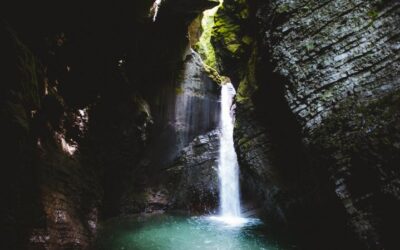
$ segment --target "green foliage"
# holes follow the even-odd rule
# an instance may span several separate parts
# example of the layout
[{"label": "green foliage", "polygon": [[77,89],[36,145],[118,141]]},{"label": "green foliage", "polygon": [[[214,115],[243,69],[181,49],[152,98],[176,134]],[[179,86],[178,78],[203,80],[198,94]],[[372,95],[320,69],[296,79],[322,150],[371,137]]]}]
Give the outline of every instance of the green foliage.
[{"label": "green foliage", "polygon": [[216,25],[215,18],[218,9],[222,7],[223,0],[220,0],[220,5],[212,9],[203,12],[203,17],[201,23],[202,33],[197,44],[195,44],[194,48],[200,55],[202,57],[205,70],[211,79],[213,79],[216,83],[220,84],[225,80],[221,77],[216,69],[217,65],[216,55],[214,47],[211,41],[213,35],[214,35],[213,31]]},{"label": "green foliage", "polygon": [[215,51],[211,41],[212,32],[215,24],[214,17],[217,11],[220,7],[221,5],[218,6],[204,12],[203,13],[203,17],[201,21],[201,26],[203,31],[200,37],[198,42],[195,46],[195,47],[202,58],[205,64],[213,68],[216,68],[216,60]]},{"label": "green foliage", "polygon": [[237,61],[238,61],[246,57],[245,62],[249,56],[250,48],[254,41],[251,36],[246,33],[243,29],[242,24],[246,23],[250,15],[247,0],[239,0],[234,3],[230,2],[226,2],[215,8],[211,10],[204,12],[203,16],[202,25],[203,32],[198,43],[195,47],[203,59],[206,70],[212,79],[222,84],[226,79],[218,75],[217,68],[221,70],[221,65],[218,64],[216,52],[226,52],[220,57],[228,57]]}]

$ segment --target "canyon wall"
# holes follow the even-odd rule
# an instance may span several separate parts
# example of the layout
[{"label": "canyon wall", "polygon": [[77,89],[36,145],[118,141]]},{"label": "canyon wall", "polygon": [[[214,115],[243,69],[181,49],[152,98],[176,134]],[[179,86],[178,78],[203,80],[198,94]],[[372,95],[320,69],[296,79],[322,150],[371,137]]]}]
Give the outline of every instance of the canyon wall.
[{"label": "canyon wall", "polygon": [[[7,205],[1,208],[1,227],[5,240],[0,242],[5,249],[84,249],[90,246],[100,220],[123,214],[181,209],[195,213],[207,213],[215,210],[218,195],[216,173],[219,131],[214,129],[218,126],[219,89],[209,68],[204,69],[200,57],[188,47],[188,26],[203,10],[218,5],[217,1],[197,0],[164,0],[154,23],[151,10],[153,2],[149,0],[116,5],[98,4],[70,4],[30,3],[24,6],[9,6],[6,13],[2,8],[1,33],[1,61],[4,66],[0,86],[1,134],[4,144],[0,194]],[[307,249],[398,249],[397,228],[400,224],[399,165],[400,146],[399,95],[400,39],[397,28],[400,23],[400,2],[393,0],[354,1],[346,0],[330,1],[276,0],[240,1],[226,0],[215,16],[211,40],[216,52],[214,65],[221,74],[230,77],[237,89],[236,106],[235,143],[241,167],[242,197],[259,207],[270,227],[291,237]]]},{"label": "canyon wall", "polygon": [[399,191],[399,136],[398,102],[400,41],[398,32],[400,4],[395,1],[230,1],[226,0],[215,18],[216,22],[212,39],[219,58],[219,70],[225,75],[231,77],[238,88],[237,104],[236,143],[240,160],[245,192],[256,193],[266,216],[294,230],[300,239],[310,248],[325,249],[323,241],[332,243],[331,249],[342,248],[395,249],[398,243],[392,230],[398,223]]},{"label": "canyon wall", "polygon": [[[158,190],[153,190],[154,184],[163,179],[164,169],[174,164],[183,149],[197,136],[212,130],[217,126],[218,106],[219,87],[207,76],[197,55],[188,49],[187,28],[190,22],[204,10],[214,6],[216,1],[194,1],[189,5],[180,1],[165,1],[154,23],[151,8],[154,1],[139,1],[117,5],[81,3],[76,4],[28,3],[24,6],[10,5],[1,10],[1,45],[3,72],[1,78],[1,134],[6,148],[3,153],[1,196],[5,204],[1,209],[2,248],[9,249],[87,249],[95,236],[99,221],[125,213],[149,212],[174,206],[170,199],[159,208]],[[181,111],[197,115],[188,118],[193,127],[183,128],[184,132],[176,131],[176,107],[187,104],[175,101],[182,96],[190,99],[192,109]],[[180,143],[168,140],[177,134],[186,138]],[[204,114],[192,107],[201,107],[206,109]],[[151,152],[157,152],[160,156],[149,157]],[[191,84],[180,87],[185,81]],[[169,132],[168,127],[175,127]]]}]

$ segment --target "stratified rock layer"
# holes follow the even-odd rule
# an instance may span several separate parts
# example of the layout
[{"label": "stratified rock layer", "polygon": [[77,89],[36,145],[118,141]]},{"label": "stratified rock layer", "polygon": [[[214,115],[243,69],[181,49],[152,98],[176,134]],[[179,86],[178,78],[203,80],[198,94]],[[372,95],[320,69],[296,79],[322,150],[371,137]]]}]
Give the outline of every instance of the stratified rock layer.
[{"label": "stratified rock layer", "polygon": [[[290,108],[299,120],[304,129],[310,130],[319,125],[330,113],[335,104],[352,96],[364,101],[370,99],[375,99],[399,88],[399,74],[400,42],[398,25],[400,21],[399,13],[400,5],[397,1],[309,1],[298,1],[275,1],[260,11],[258,16],[263,24],[264,39],[265,45],[269,50],[269,57],[275,64],[275,71],[286,78],[287,84],[285,94]],[[269,9],[275,9],[272,13]]]},{"label": "stratified rock layer", "polygon": [[219,130],[214,130],[202,135],[197,136],[185,147],[181,151],[170,166],[159,169],[157,173],[154,173],[153,180],[140,189],[129,189],[124,198],[126,200],[122,207],[123,212],[127,214],[134,213],[163,213],[169,211],[180,211],[192,214],[208,214],[214,212],[218,205],[219,184],[218,177],[218,163],[220,139],[221,134]]},{"label": "stratified rock layer", "polygon": [[[244,19],[238,17],[234,1],[226,0],[216,19],[220,24],[215,30],[213,39],[222,72],[235,80],[238,87],[237,107],[236,141],[245,190],[259,198],[267,216],[296,230],[302,242],[310,248],[325,248],[318,238],[333,243],[332,248],[396,249],[399,243],[390,228],[399,224],[399,216],[391,208],[398,208],[400,201],[398,193],[399,167],[399,128],[398,105],[400,41],[398,26],[400,22],[400,3],[396,1],[265,1],[248,1],[240,5],[248,7],[249,16]],[[239,38],[255,29],[250,48]],[[224,44],[224,32],[234,41]],[[229,43],[242,50],[230,50]],[[309,231],[312,239],[300,232]],[[298,219],[306,216],[307,220]],[[350,240],[357,239],[358,243]]]},{"label": "stratified rock layer", "polygon": [[166,170],[180,182],[177,183],[169,183],[175,187],[173,194],[174,193],[173,207],[187,210],[196,213],[201,213],[201,214],[214,212],[218,205],[219,184],[218,177],[218,163],[220,139],[221,134],[219,130],[215,130],[206,134],[198,136],[190,143],[188,147],[184,148],[181,155],[174,166]]}]

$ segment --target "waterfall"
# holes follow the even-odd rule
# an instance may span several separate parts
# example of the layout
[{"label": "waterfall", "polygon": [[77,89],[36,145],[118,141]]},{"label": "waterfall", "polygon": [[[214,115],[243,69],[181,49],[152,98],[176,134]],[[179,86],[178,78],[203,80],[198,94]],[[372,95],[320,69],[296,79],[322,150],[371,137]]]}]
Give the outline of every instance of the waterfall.
[{"label": "waterfall", "polygon": [[234,87],[230,82],[226,84],[222,85],[221,94],[221,116],[220,120],[221,126],[220,151],[219,156],[219,165],[218,169],[220,184],[220,214],[223,221],[230,223],[237,223],[241,216],[240,207],[239,174],[237,156],[235,151],[233,138],[234,122],[234,115],[231,108],[232,106],[233,99],[236,93]]},{"label": "waterfall", "polygon": [[224,223],[230,226],[242,226],[248,222],[248,219],[241,217],[239,181],[239,169],[237,157],[234,146],[233,134],[234,128],[234,114],[232,109],[233,99],[236,93],[232,83],[227,83],[221,86],[221,108],[220,123],[221,131],[219,155],[219,159],[218,172],[220,184],[220,216],[211,216],[210,218]]}]

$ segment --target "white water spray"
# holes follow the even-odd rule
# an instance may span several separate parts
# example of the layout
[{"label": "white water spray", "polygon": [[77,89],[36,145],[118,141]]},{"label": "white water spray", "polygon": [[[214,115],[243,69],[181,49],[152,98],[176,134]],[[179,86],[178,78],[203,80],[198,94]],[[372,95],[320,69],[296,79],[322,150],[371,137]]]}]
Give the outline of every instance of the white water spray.
[{"label": "white water spray", "polygon": [[246,223],[246,219],[241,217],[240,204],[239,177],[239,170],[236,152],[235,151],[233,138],[234,122],[234,116],[231,108],[233,99],[236,93],[234,88],[230,82],[226,84],[222,85],[221,94],[221,133],[220,144],[219,165],[220,195],[220,217],[212,217],[215,219],[231,225],[237,226]]}]

